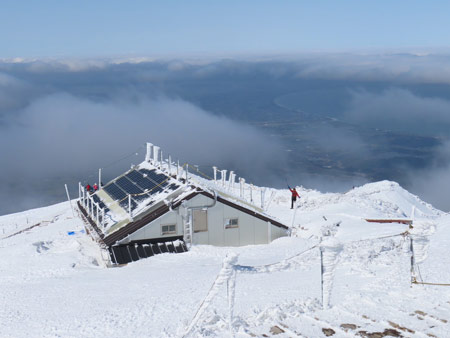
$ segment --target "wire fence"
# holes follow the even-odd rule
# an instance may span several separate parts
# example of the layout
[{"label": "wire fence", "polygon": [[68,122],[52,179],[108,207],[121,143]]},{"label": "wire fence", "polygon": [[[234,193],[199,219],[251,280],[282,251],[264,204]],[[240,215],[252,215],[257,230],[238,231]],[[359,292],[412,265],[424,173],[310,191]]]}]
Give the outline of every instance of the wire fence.
[{"label": "wire fence", "polygon": [[[228,325],[231,336],[234,336],[233,331],[233,320],[235,289],[235,280],[237,274],[258,274],[263,273],[289,270],[292,262],[315,249],[323,250],[323,241],[320,242],[296,254],[277,262],[263,265],[256,265],[256,266],[236,264],[237,256],[225,257],[222,268],[216,277],[206,296],[202,301],[197,309],[194,316],[182,337],[189,337],[196,325],[200,320],[203,314],[219,291],[219,288],[226,284],[227,285],[228,313]],[[345,244],[351,244],[377,240],[384,240],[390,238],[403,237],[406,241],[408,238],[412,241],[414,235],[405,230],[404,232],[392,235],[381,236],[376,238],[364,239],[347,242]],[[418,265],[414,261],[414,251],[412,247],[410,253],[412,255],[411,264],[411,285],[415,284],[439,286],[450,286],[450,283],[434,283],[418,281],[414,275],[414,266],[418,269]],[[322,281],[323,285],[323,270],[321,267]],[[321,255],[321,265],[323,268],[322,254]],[[322,298],[323,296],[323,286],[322,284]],[[322,306],[325,306],[322,299]]]}]

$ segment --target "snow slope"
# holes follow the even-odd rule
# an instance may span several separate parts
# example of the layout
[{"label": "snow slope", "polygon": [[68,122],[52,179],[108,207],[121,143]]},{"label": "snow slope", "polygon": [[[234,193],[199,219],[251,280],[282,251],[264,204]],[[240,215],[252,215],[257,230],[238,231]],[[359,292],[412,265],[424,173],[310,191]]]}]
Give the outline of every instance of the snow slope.
[{"label": "snow slope", "polygon": [[[369,223],[364,218],[414,218],[414,246],[420,272],[416,268],[417,278],[431,283],[450,283],[450,216],[421,201],[393,182],[383,181],[356,188],[344,194],[323,194],[317,191],[298,188],[301,197],[297,209],[290,210],[290,191],[268,189],[271,200],[267,212],[292,226],[292,237],[281,238],[270,244],[235,248],[221,248],[210,246],[196,246],[189,252],[181,254],[162,254],[118,268],[107,268],[97,245],[83,231],[84,225],[67,203],[0,217],[0,337],[197,337],[201,336],[226,337],[232,334],[237,337],[267,336],[288,337],[323,337],[327,334],[336,337],[373,336],[450,337],[450,286],[411,285],[409,239],[399,234],[408,230],[408,225]],[[332,255],[325,250],[326,294],[330,307],[322,309],[320,253],[317,244],[326,243],[323,250],[336,249]]]}]

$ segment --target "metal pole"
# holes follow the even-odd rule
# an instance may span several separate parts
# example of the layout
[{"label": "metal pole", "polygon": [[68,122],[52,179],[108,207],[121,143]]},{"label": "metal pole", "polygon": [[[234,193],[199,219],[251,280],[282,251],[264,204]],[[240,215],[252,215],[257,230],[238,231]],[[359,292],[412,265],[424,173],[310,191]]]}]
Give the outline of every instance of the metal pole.
[{"label": "metal pole", "polygon": [[65,188],[68,200],[72,211],[73,217],[75,217],[73,208],[70,198],[68,189],[67,184],[65,184]]},{"label": "metal pole", "polygon": [[179,166],[179,160],[177,160],[176,176],[177,180],[179,179],[179,168],[180,164]]},{"label": "metal pole", "polygon": [[214,174],[214,183],[218,182],[217,181],[217,169],[219,169],[215,166],[213,166]]},{"label": "metal pole", "polygon": [[99,205],[100,204],[96,203],[96,222],[98,226],[99,224]]},{"label": "metal pole", "polygon": [[102,175],[102,170],[103,169],[99,168],[99,178],[98,183],[99,181],[98,185],[101,189],[102,186],[102,177],[101,179]]},{"label": "metal pole", "polygon": [[171,157],[169,154],[168,159],[168,166],[169,176],[170,176],[172,175],[171,170]]},{"label": "metal pole", "polygon": [[325,309],[324,299],[323,284],[323,275],[324,271],[323,266],[323,256],[322,247],[319,247],[320,252],[320,256],[321,272],[321,296],[322,308]]},{"label": "metal pole", "polygon": [[186,163],[185,169],[185,173],[186,177],[185,176],[186,182],[187,185],[188,183],[188,166],[190,166]]},{"label": "metal pole", "polygon": [[81,189],[81,183],[80,181],[78,186],[79,190],[79,200],[81,203],[81,198],[82,194]]},{"label": "metal pole", "polygon": [[411,267],[410,265],[411,281],[411,288],[413,283],[413,282],[415,279],[415,275],[414,266],[415,262],[414,255],[413,240],[412,236],[408,236],[410,237],[410,247],[411,257],[410,261]]},{"label": "metal pole", "polygon": [[131,209],[131,194],[128,195],[129,209],[128,207],[129,211],[128,209],[130,219],[132,218]]},{"label": "metal pole", "polygon": [[265,188],[262,188],[261,193],[261,208],[264,209],[264,205],[265,193]]},{"label": "metal pole", "polygon": [[105,210],[106,209],[102,208],[102,225],[104,228],[105,224]]}]

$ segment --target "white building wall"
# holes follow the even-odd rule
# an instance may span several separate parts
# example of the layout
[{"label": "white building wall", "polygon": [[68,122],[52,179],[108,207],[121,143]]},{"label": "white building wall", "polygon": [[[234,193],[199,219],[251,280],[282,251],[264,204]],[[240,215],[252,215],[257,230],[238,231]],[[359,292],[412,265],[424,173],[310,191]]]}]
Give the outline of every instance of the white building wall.
[{"label": "white building wall", "polygon": [[[218,246],[240,246],[258,244],[266,244],[275,239],[286,235],[286,230],[270,224],[266,221],[261,220],[227,205],[217,202],[214,207],[207,209],[207,213],[208,231],[196,232],[193,233],[193,244],[208,244]],[[181,205],[179,209],[167,213],[129,236],[129,240],[141,240],[153,238],[179,236],[183,236],[183,223],[181,215]],[[203,207],[213,204],[213,199],[206,197],[201,194],[186,202],[187,207]],[[161,225],[168,225],[171,224],[176,224],[176,234],[161,235]],[[238,218],[239,227],[235,228],[225,229],[225,218]]]}]

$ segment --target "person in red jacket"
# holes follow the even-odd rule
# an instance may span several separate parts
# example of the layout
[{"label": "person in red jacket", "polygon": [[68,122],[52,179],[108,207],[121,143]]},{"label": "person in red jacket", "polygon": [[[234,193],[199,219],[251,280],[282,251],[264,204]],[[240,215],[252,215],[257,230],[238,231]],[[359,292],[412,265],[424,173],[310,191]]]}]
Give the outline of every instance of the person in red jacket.
[{"label": "person in red jacket", "polygon": [[98,186],[96,182],[93,187],[94,192],[96,192],[98,190]]},{"label": "person in red jacket", "polygon": [[91,187],[90,184],[87,184],[86,187],[86,191],[89,192],[91,191]]},{"label": "person in red jacket", "polygon": [[299,194],[298,193],[295,188],[295,186],[292,190],[289,185],[288,187],[292,195],[291,198],[291,209],[293,209],[293,207],[296,201],[297,197],[300,198]]}]

